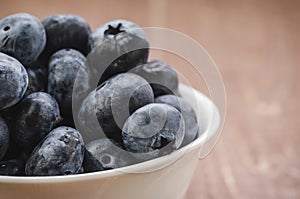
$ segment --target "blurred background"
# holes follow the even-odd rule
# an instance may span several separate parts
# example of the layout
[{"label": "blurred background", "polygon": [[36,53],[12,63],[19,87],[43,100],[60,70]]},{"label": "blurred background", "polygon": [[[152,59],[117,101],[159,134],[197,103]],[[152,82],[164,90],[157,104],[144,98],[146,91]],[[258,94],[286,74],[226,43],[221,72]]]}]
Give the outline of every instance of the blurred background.
[{"label": "blurred background", "polygon": [[[179,31],[188,35],[205,47],[217,65],[222,75],[227,93],[227,111],[226,122],[221,136],[215,148],[208,157],[200,161],[185,199],[196,199],[200,198],[211,199],[253,199],[280,199],[284,198],[293,199],[300,198],[300,87],[300,1],[296,0],[281,1],[277,0],[181,0],[158,0],[146,1],[136,0],[120,1],[88,0],[65,1],[57,0],[48,1],[32,0],[21,1],[13,0],[0,0],[0,18],[18,12],[28,12],[42,19],[48,15],[62,13],[71,13],[80,15],[88,21],[93,29],[107,21],[118,18],[124,18],[135,22],[143,27],[151,26],[169,28]],[[177,67],[182,63],[170,56],[155,52],[150,56],[162,59]]]}]

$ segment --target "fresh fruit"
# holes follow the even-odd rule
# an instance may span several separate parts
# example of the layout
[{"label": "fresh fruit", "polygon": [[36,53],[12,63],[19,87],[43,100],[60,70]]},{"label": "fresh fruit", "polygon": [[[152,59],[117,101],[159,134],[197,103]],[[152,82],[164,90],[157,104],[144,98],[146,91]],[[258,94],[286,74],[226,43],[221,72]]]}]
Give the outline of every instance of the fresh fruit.
[{"label": "fresh fruit", "polygon": [[3,18],[0,22],[0,175],[23,176],[45,176],[78,174],[120,168],[169,154],[178,149],[192,142],[199,134],[199,127],[196,115],[192,107],[179,96],[178,89],[179,80],[176,71],[168,64],[159,60],[148,60],[150,44],[144,30],[134,23],[130,21],[119,19],[108,22],[98,28],[92,34],[88,23],[79,16],[70,14],[60,14],[47,17],[41,22],[30,14],[20,13]]},{"label": "fresh fruit", "polygon": [[90,50],[88,40],[90,33],[90,28],[88,23],[82,18],[80,16],[68,14],[61,14],[49,16],[42,20],[42,23],[46,31],[47,39],[46,46],[39,59],[42,63],[47,63],[51,55],[57,51],[61,49],[68,48],[72,48],[77,50],[86,55],[88,54]]},{"label": "fresh fruit", "polygon": [[0,51],[14,57],[20,61],[20,62],[26,66],[30,64],[36,60],[43,50],[45,46],[46,42],[46,37],[45,30],[43,26],[39,20],[35,17],[29,14],[25,13],[16,14],[10,15],[4,18],[0,22]]},{"label": "fresh fruit", "polygon": [[83,102],[78,115],[77,122],[77,126],[80,131],[86,135],[86,139],[90,141],[96,138],[107,137],[116,141],[117,142],[121,142],[121,130],[124,123],[131,113],[143,106],[154,101],[154,98],[152,90],[150,86],[146,80],[139,76],[131,73],[124,73],[116,76],[103,83],[88,95],[86,99]]},{"label": "fresh fruit", "polygon": [[136,67],[129,71],[131,72],[139,75],[146,79],[150,84],[153,90],[155,97],[165,94],[177,94],[178,92],[178,77],[176,72],[171,66],[166,63],[159,60],[151,60],[144,64],[140,65]]},{"label": "fresh fruit", "polygon": [[9,133],[8,128],[5,121],[4,121],[1,116],[0,119],[0,160],[2,159],[6,152],[8,148],[9,142]]},{"label": "fresh fruit", "polygon": [[26,68],[29,80],[28,86],[24,96],[26,96],[32,93],[37,92],[45,92],[47,89],[48,76],[48,72],[45,72],[43,67],[38,65],[30,65],[30,66]]},{"label": "fresh fruit", "polygon": [[102,165],[85,147],[84,159],[83,160],[82,166],[83,172],[87,173],[89,172],[93,172],[105,170],[104,169]]},{"label": "fresh fruit", "polygon": [[[89,94],[89,74],[88,70],[85,66],[85,58],[79,51],[71,49],[63,49],[53,54],[49,62],[49,68],[48,87],[47,91],[56,99],[59,105],[61,112],[61,114],[64,120],[73,120],[72,109],[72,94],[78,102],[82,102],[85,97]],[[74,86],[75,79],[79,81],[77,89],[73,90]]]},{"label": "fresh fruit", "polygon": [[14,143],[19,146],[26,151],[31,151],[41,139],[43,139],[58,123],[60,119],[60,113],[58,105],[56,101],[53,97],[46,93],[42,92],[37,92],[29,95],[22,100],[22,101],[12,108],[11,108],[7,114],[6,112],[8,124],[11,134],[11,138]]},{"label": "fresh fruit", "polygon": [[179,111],[180,111],[184,119],[185,123],[185,133],[183,141],[181,145],[181,147],[186,145],[193,141],[198,135],[199,127],[196,114],[191,105],[185,101],[185,100],[180,97],[172,95],[163,95],[156,98],[155,99],[155,103],[160,103],[167,104],[174,107]]},{"label": "fresh fruit", "polygon": [[83,140],[80,134],[77,130],[70,127],[63,126],[55,129],[48,134],[37,146],[32,153],[26,164],[25,171],[26,175],[40,176],[59,175],[66,175],[75,174],[80,171],[84,156],[84,145]]},{"label": "fresh fruit", "polygon": [[143,30],[136,24],[132,22],[125,20],[114,20],[109,22],[108,22],[98,28],[91,34],[90,39],[90,45],[93,50],[88,57],[89,66],[94,74],[97,74],[97,79],[101,81],[98,81],[101,83],[113,76],[117,74],[126,72],[136,66],[147,62],[149,51],[149,43],[147,38]]},{"label": "fresh fruit", "polygon": [[6,108],[10,107],[16,104],[23,96],[27,88],[28,84],[28,75],[25,69],[21,63],[14,58],[5,54],[0,52],[0,110]]},{"label": "fresh fruit", "polygon": [[98,139],[94,140],[86,145],[86,148],[93,157],[99,161],[105,170],[110,169],[118,168],[131,165],[137,162],[137,160],[126,151],[121,148],[118,144],[113,141],[106,138],[101,138],[103,139]]},{"label": "fresh fruit", "polygon": [[174,150],[179,148],[183,140],[184,136],[184,121],[183,117],[179,111],[173,107],[165,104],[152,103],[144,106],[134,112],[127,120],[124,125],[122,133],[122,138],[125,146],[128,151],[133,153],[132,155],[140,159],[145,159],[143,160],[152,159],[164,155],[171,153]]}]

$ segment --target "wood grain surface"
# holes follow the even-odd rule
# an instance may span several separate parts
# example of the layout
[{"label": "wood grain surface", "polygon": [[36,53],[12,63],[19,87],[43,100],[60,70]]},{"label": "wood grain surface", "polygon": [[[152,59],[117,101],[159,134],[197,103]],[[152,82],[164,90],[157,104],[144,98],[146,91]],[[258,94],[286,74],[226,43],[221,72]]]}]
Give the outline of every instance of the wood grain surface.
[{"label": "wood grain surface", "polygon": [[[40,1],[20,0],[0,0],[0,17],[19,12],[28,12],[42,19],[47,15],[59,13],[73,13],[83,16],[90,24],[93,29],[105,22],[117,18],[125,18],[134,21],[142,26],[154,26],[170,28],[189,35],[205,47],[216,63],[223,77],[227,95],[227,113],[226,122],[220,140],[211,154],[205,159],[200,161],[185,199],[296,199],[300,198],[300,68],[300,1],[260,0],[193,0],[179,1],[175,0],[129,1],[65,0]],[[166,55],[158,54],[172,64],[178,64],[175,60]]]}]

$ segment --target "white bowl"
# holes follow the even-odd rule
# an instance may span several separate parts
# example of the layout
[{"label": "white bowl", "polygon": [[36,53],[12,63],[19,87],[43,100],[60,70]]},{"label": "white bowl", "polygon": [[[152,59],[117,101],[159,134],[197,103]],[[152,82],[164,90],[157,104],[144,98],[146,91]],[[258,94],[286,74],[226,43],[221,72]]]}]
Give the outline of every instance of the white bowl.
[{"label": "white bowl", "polygon": [[0,198],[3,199],[119,199],[123,198],[136,199],[183,199],[192,178],[194,171],[199,160],[198,156],[202,146],[216,133],[220,123],[220,117],[216,106],[203,94],[195,90],[184,85],[180,85],[180,92],[185,99],[191,103],[197,113],[199,121],[202,126],[203,134],[192,143],[169,155],[138,164],[122,168],[91,173],[66,176],[40,177],[22,177],[0,176]]}]

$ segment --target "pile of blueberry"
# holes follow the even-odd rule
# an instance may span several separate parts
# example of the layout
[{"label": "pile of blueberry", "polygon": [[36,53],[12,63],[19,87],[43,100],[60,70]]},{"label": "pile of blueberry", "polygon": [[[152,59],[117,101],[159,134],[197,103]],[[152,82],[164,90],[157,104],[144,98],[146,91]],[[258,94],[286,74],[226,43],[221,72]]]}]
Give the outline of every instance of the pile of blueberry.
[{"label": "pile of blueberry", "polygon": [[47,17],[41,21],[29,14],[21,13],[8,16],[0,20],[0,175],[23,176],[37,176],[66,175],[99,171],[123,167],[169,154],[175,150],[192,142],[199,134],[197,118],[195,113],[191,106],[181,98],[178,92],[178,77],[175,70],[170,65],[158,60],[148,60],[149,48],[149,42],[144,31],[139,26],[132,22],[124,20],[116,20],[106,23],[92,32],[87,22],[79,16],[66,14],[55,15]]}]

